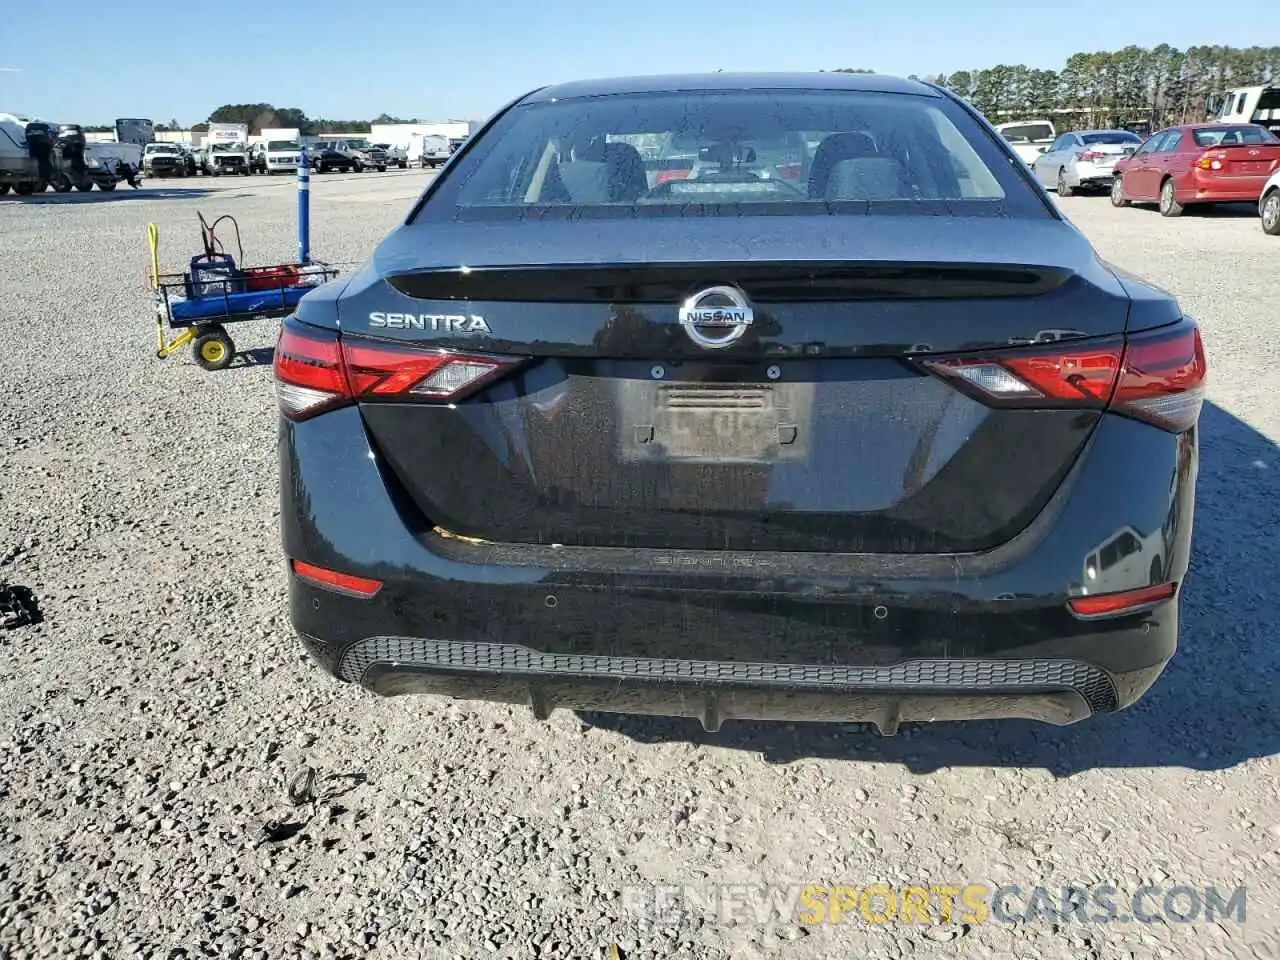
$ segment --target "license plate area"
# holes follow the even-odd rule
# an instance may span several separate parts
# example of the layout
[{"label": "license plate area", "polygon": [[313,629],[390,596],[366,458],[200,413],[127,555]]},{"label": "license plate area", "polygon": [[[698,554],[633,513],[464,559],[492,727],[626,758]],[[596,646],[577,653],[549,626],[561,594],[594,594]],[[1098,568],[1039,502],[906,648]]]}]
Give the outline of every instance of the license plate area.
[{"label": "license plate area", "polygon": [[807,459],[812,439],[814,383],[688,382],[664,382],[624,380],[618,382],[619,454],[623,460],[645,462],[718,463],[774,463]]}]

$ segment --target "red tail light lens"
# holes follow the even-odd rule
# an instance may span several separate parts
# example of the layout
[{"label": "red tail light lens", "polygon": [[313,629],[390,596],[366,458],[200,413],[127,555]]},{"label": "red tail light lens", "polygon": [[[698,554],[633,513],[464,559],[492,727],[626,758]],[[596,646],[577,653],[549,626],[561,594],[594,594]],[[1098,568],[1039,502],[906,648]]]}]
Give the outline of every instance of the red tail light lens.
[{"label": "red tail light lens", "polygon": [[349,391],[336,336],[319,331],[305,332],[287,325],[282,328],[274,353],[273,365],[277,388],[277,397],[281,410],[292,419],[302,419],[349,401]]},{"label": "red tail light lens", "polygon": [[1080,161],[1091,162],[1098,161],[1109,155],[1104,153],[1095,151],[1085,151],[1077,156]]},{"label": "red tail light lens", "polygon": [[779,177],[785,179],[800,179],[802,172],[802,164],[797,161],[792,163],[785,163],[776,165],[776,170]]},{"label": "red tail light lens", "polygon": [[654,187],[670,181],[688,179],[690,170],[684,169],[669,169],[656,171],[654,175]]},{"label": "red tail light lens", "polygon": [[334,571],[298,560],[291,560],[291,568],[298,577],[320,587],[364,599],[372,598],[378,593],[382,585],[380,581]]},{"label": "red tail light lens", "polygon": [[1177,583],[1171,582],[1121,592],[1071,598],[1068,603],[1070,610],[1078,617],[1085,619],[1111,617],[1137,612],[1173,598],[1177,591]]},{"label": "red tail light lens", "polygon": [[1197,422],[1203,402],[1207,379],[1207,364],[1199,328],[1193,324],[1180,324],[1178,330],[1172,333],[1147,335],[1132,338],[1125,353],[1125,361],[1111,406],[1116,410],[1176,432],[1189,428]]},{"label": "red tail light lens", "polygon": [[1207,154],[1200,157],[1195,164],[1199,169],[1217,171],[1223,169],[1223,164],[1221,160]]},{"label": "red tail light lens", "polygon": [[1115,341],[1090,345],[924,361],[923,365],[986,404],[1008,407],[1109,409],[1179,433],[1197,422],[1203,400],[1207,368],[1199,329],[1193,322],[1185,321],[1172,330],[1134,336],[1127,344]]},{"label": "red tail light lens", "polygon": [[1123,343],[1117,341],[1081,349],[995,355],[989,357],[957,358],[925,362],[928,368],[978,393],[980,397],[1004,405],[1043,407],[1064,405],[1103,408],[1111,397],[1123,358]]},{"label": "red tail light lens", "polygon": [[476,354],[462,354],[435,348],[346,337],[341,340],[333,333],[300,329],[286,324],[276,346],[274,364],[278,399],[282,412],[291,419],[302,420],[339,405],[370,400],[453,402],[521,362],[516,358]]}]

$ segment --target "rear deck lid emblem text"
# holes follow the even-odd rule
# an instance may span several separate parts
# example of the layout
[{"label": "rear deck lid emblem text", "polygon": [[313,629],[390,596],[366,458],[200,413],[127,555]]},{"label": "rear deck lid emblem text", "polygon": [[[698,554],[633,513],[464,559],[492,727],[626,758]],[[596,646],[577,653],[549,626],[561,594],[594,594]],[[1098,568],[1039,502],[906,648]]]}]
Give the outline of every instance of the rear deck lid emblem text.
[{"label": "rear deck lid emblem text", "polygon": [[743,293],[734,286],[722,285],[707,288],[693,295],[684,302],[679,311],[679,322],[691,339],[701,346],[711,349],[727,347],[743,337],[754,320],[753,311]]}]

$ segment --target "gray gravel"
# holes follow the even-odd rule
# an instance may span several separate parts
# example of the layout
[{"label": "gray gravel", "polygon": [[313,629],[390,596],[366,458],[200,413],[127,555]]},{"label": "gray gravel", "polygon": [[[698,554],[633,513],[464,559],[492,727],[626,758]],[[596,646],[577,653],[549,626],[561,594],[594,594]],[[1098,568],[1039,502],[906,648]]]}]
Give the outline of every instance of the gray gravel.
[{"label": "gray gravel", "polygon": [[[0,957],[601,957],[611,941],[629,957],[849,957],[1201,958],[1280,956],[1280,720],[1273,706],[1280,662],[1280,582],[1276,554],[1280,363],[1276,284],[1280,242],[1262,235],[1255,217],[1229,213],[1170,220],[1087,196],[1062,203],[1108,258],[1171,288],[1202,318],[1212,367],[1211,407],[1205,413],[1195,566],[1184,600],[1184,650],[1156,689],[1133,711],[1063,730],[1026,724],[914,727],[888,741],[860,728],[730,724],[716,737],[679,722],[557,714],[543,725],[522,709],[421,698],[382,701],[331,681],[305,659],[287,629],[276,527],[275,410],[267,365],[273,325],[232,331],[252,360],[219,375],[200,371],[185,352],[163,362],[154,359],[143,227],[158,222],[168,266],[177,269],[199,240],[194,211],[239,216],[250,261],[286,259],[294,253],[292,182],[257,178],[0,204],[0,577],[35,589],[47,622],[0,635]],[[821,928],[768,918],[730,924],[701,913],[644,923],[628,909],[627,888],[658,884],[865,884],[1109,882],[1130,893],[1144,882],[1249,887],[1246,924],[870,925],[855,917]],[[317,179],[314,248],[335,261],[364,258],[426,182],[413,172]],[[317,772],[314,802],[290,805],[287,784],[307,764]]]}]

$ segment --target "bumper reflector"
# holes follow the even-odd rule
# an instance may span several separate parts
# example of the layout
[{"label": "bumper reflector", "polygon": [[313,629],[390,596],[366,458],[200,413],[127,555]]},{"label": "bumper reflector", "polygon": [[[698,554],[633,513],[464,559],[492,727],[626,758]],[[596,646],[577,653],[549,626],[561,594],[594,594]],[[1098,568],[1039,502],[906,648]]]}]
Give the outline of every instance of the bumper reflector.
[{"label": "bumper reflector", "polygon": [[298,577],[317,586],[342,594],[367,599],[377,594],[382,585],[380,581],[337,572],[296,560],[290,560],[291,569]]},{"label": "bumper reflector", "polygon": [[1172,582],[1121,592],[1072,598],[1069,602],[1069,608],[1077,617],[1088,618],[1112,617],[1127,614],[1173,598],[1177,589],[1177,583]]}]

